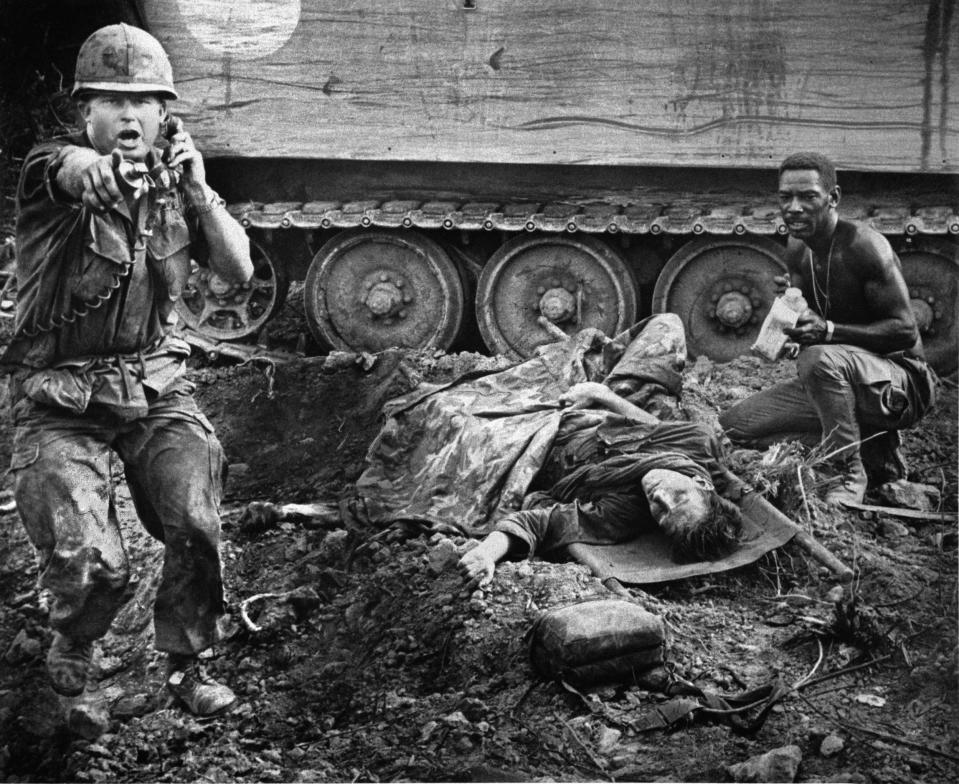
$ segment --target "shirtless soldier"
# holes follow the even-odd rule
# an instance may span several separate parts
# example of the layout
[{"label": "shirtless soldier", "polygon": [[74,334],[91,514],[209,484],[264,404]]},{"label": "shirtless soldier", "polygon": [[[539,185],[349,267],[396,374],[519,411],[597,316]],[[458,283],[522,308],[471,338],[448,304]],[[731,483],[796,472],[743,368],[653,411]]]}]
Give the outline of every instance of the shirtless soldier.
[{"label": "shirtless soldier", "polygon": [[861,502],[867,487],[867,471],[875,484],[904,477],[905,467],[898,453],[898,430],[915,425],[934,402],[937,381],[927,363],[898,258],[884,235],[863,224],[838,217],[840,190],[832,161],[819,153],[797,153],[786,158],[780,166],[778,194],[782,216],[790,235],[784,256],[789,276],[775,279],[782,291],[788,284],[800,288],[810,308],[786,334],[799,346],[796,379],[783,382],[747,398],[721,415],[720,423],[734,443],[761,448],[781,440],[798,439],[811,446],[821,441],[827,454],[831,454],[841,481],[826,492],[827,503]]},{"label": "shirtless soldier", "polygon": [[169,116],[166,103],[176,97],[169,60],[158,41],[142,30],[119,23],[95,31],[80,48],[73,91],[83,123],[82,132],[38,145],[26,157],[17,193],[18,299],[15,334],[2,360],[11,370],[11,405],[15,431],[11,469],[19,515],[39,555],[41,585],[51,593],[50,622],[54,632],[46,663],[54,690],[69,697],[83,693],[95,644],[129,597],[130,571],[117,517],[111,476],[118,455],[141,522],[164,546],[163,570],[154,605],[155,645],[167,655],[167,689],[194,714],[209,715],[235,702],[232,690],[205,677],[196,656],[213,644],[223,606],[219,506],[225,456],[210,424],[197,407],[184,369],[189,346],[173,334],[174,304],[191,274],[191,258],[203,260],[225,281],[240,286],[253,275],[248,238],[206,182],[202,157],[179,120]]}]

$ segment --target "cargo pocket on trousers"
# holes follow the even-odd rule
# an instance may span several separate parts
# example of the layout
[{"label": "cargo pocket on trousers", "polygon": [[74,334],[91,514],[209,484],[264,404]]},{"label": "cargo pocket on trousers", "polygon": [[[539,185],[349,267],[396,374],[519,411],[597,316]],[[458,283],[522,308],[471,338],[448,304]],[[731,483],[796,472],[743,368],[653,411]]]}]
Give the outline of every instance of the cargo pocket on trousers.
[{"label": "cargo pocket on trousers", "polygon": [[15,444],[11,458],[11,462],[6,475],[14,474],[18,471],[25,469],[37,462],[40,452],[40,444],[35,442],[20,444]]},{"label": "cargo pocket on trousers", "polygon": [[210,479],[215,493],[216,505],[219,507],[226,481],[228,469],[224,451],[220,442],[215,433],[214,427],[207,417],[201,411],[194,411],[193,416],[206,432],[209,456]]},{"label": "cargo pocket on trousers", "polygon": [[868,389],[867,393],[859,403],[861,416],[864,422],[871,425],[891,429],[900,429],[911,423],[914,417],[907,391],[893,378],[873,382],[867,385]]}]

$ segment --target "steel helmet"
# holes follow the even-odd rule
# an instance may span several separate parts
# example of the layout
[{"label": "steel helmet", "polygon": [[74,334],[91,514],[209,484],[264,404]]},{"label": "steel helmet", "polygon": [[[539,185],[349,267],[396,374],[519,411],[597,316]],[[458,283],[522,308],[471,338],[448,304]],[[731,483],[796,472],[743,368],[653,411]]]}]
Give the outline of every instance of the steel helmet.
[{"label": "steel helmet", "polygon": [[157,39],[142,29],[121,23],[100,28],[90,35],[82,45],[77,58],[75,80],[71,95],[75,96],[84,91],[101,91],[135,93],[154,93],[170,99],[178,98],[173,83],[172,67],[162,46]]}]

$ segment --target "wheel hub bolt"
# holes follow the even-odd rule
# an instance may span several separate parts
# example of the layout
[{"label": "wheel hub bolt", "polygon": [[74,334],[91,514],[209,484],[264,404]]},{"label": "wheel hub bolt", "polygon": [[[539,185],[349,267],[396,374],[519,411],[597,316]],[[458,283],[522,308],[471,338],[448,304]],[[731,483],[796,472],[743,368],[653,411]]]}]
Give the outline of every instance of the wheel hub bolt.
[{"label": "wheel hub bolt", "polygon": [[723,295],[717,303],[716,312],[716,317],[721,324],[732,328],[741,327],[748,322],[753,313],[751,301],[741,293],[730,291]]},{"label": "wheel hub bolt", "polygon": [[576,304],[574,296],[564,288],[556,286],[545,292],[539,303],[539,308],[542,314],[552,322],[557,323],[566,320],[576,314]]},{"label": "wheel hub bolt", "polygon": [[233,290],[233,285],[216,274],[212,273],[207,280],[207,284],[210,291],[215,297],[223,297],[229,294]]},{"label": "wheel hub bolt", "polygon": [[366,306],[374,317],[387,316],[393,313],[403,301],[402,293],[392,282],[388,282],[382,281],[371,288],[365,300]]}]

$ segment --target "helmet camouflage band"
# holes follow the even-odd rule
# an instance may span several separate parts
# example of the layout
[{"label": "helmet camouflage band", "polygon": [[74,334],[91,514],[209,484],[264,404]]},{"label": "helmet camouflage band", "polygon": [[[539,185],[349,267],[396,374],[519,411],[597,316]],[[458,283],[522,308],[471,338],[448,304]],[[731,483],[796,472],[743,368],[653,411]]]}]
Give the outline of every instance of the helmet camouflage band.
[{"label": "helmet camouflage band", "polygon": [[162,45],[153,36],[141,29],[120,23],[101,28],[90,35],[81,47],[77,60],[74,86],[71,93],[74,97],[88,91],[139,93],[153,93],[169,99],[178,99],[173,83],[172,67]]}]

